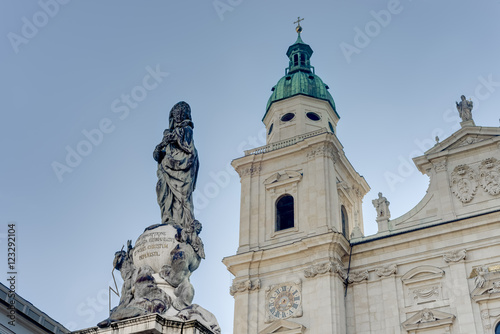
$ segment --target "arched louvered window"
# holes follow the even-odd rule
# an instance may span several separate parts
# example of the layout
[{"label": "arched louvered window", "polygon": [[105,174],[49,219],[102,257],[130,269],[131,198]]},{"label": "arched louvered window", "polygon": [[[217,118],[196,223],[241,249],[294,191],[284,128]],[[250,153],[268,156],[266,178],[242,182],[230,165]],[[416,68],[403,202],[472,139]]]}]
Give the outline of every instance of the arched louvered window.
[{"label": "arched louvered window", "polygon": [[305,66],[305,56],[306,55],[302,54],[300,56],[300,64],[301,66]]},{"label": "arched louvered window", "polygon": [[287,194],[282,196],[277,200],[276,205],[276,231],[280,231],[285,229],[294,228],[294,198],[290,195]]},{"label": "arched louvered window", "polygon": [[295,54],[293,60],[294,58],[294,66],[298,66],[299,61],[298,60],[298,54]]}]

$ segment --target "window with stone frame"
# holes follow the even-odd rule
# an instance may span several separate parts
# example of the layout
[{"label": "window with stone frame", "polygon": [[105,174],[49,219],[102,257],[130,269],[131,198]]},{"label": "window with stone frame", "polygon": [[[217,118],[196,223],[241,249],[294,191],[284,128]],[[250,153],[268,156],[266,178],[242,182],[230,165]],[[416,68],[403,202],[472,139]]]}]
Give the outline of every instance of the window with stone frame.
[{"label": "window with stone frame", "polygon": [[341,217],[342,229],[342,233],[347,240],[349,237],[349,228],[348,217],[347,212],[344,206],[342,204],[341,209]]},{"label": "window with stone frame", "polygon": [[276,231],[279,231],[295,227],[294,226],[294,200],[292,196],[287,193],[279,198],[276,202]]}]

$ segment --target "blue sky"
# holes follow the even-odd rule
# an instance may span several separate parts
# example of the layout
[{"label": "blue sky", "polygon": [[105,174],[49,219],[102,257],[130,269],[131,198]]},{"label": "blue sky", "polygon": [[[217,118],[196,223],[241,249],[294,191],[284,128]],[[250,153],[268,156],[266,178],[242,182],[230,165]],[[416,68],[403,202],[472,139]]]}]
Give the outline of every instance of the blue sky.
[{"label": "blue sky", "polygon": [[134,242],[146,226],[159,222],[160,214],[155,195],[156,164],[151,155],[168,123],[168,110],[182,99],[190,103],[195,126],[195,140],[201,163],[196,196],[197,218],[202,222],[207,258],[191,278],[196,290],[195,302],[216,314],[224,333],[232,332],[233,300],[228,293],[232,278],[220,260],[237,249],[240,182],[228,164],[243,154],[243,150],[264,145],[262,117],[273,85],[281,78],[288,63],[285,52],[296,39],[293,21],[304,16],[302,38],[314,51],[311,61],[317,73],[330,88],[341,118],[336,132],[351,163],[373,188],[364,200],[365,234],[376,233],[375,211],[371,203],[380,190],[388,198],[393,219],[413,208],[425,193],[429,180],[415,169],[410,158],[431,147],[437,134],[442,140],[459,128],[455,104],[462,94],[474,101],[473,118],[478,126],[499,126],[500,90],[499,1],[409,1],[254,1],[238,0],[202,1],[60,0],[22,1],[4,0],[0,2],[0,91],[2,103],[0,185],[0,245],[6,253],[7,224],[15,221],[17,228],[17,292],[70,329],[90,327],[107,317],[107,301],[114,253],[131,238]]}]

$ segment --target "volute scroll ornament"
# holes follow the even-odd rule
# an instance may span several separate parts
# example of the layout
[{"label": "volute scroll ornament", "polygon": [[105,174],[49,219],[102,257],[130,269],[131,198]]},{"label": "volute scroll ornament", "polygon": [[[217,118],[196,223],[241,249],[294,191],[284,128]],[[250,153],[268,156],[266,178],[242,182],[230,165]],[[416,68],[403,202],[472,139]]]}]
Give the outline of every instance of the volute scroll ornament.
[{"label": "volute scroll ornament", "polygon": [[473,169],[466,165],[460,165],[455,168],[451,174],[451,185],[452,191],[462,203],[467,203],[471,201],[475,196],[478,184],[477,179],[477,175]]}]

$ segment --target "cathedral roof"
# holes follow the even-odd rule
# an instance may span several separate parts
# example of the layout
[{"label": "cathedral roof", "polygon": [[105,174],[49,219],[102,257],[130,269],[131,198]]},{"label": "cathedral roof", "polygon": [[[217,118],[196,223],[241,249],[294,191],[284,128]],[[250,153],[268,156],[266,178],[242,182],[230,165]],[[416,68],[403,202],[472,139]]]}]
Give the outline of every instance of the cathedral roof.
[{"label": "cathedral roof", "polygon": [[336,113],[335,103],[332,97],[328,90],[330,88],[322,81],[320,77],[315,74],[314,67],[310,65],[310,58],[313,52],[310,46],[302,41],[300,33],[300,28],[296,42],[289,47],[286,54],[289,58],[289,67],[286,69],[285,74],[272,89],[273,92],[267,103],[265,117],[271,106],[275,102],[297,95],[304,95],[327,101]]}]

